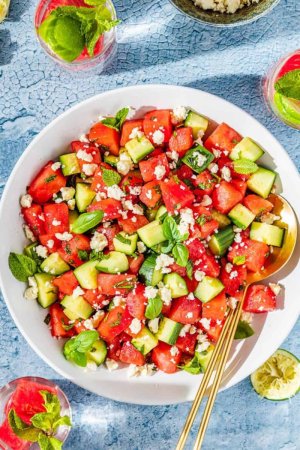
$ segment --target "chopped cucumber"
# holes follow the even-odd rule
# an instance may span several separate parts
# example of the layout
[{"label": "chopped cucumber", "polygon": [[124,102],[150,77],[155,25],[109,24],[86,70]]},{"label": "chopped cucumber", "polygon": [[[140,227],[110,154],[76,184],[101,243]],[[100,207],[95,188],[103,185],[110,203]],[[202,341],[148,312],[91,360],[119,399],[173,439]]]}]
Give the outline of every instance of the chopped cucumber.
[{"label": "chopped cucumber", "polygon": [[60,159],[62,171],[64,176],[68,176],[77,174],[81,172],[80,166],[77,158],[76,153],[71,153],[67,154],[61,155],[59,159]]},{"label": "chopped cucumber", "polygon": [[76,297],[72,295],[70,296],[65,296],[61,302],[61,304],[65,309],[64,311],[68,318],[68,312],[70,311],[72,317],[69,317],[70,320],[83,319],[88,319],[91,315],[93,313],[93,309],[89,303],[81,296]]},{"label": "chopped cucumber", "polygon": [[33,242],[35,243],[30,244],[24,248],[24,254],[29,257],[36,261],[37,262],[41,260],[41,258],[37,255],[36,250],[35,250],[38,244],[36,243],[38,242]]},{"label": "chopped cucumber", "polygon": [[214,159],[214,155],[209,151],[200,145],[196,146],[198,147],[193,148],[186,153],[182,159],[182,161],[194,171],[197,173],[200,173],[204,171]]},{"label": "chopped cucumber", "polygon": [[105,255],[103,259],[102,259],[97,263],[96,268],[98,271],[113,274],[124,272],[128,271],[129,265],[128,260],[125,254],[121,252],[115,251],[111,251],[109,254]]},{"label": "chopped cucumber", "polygon": [[276,177],[276,173],[270,170],[266,169],[260,166],[257,171],[251,175],[247,182],[247,188],[264,198],[268,197],[271,191]]},{"label": "chopped cucumber", "polygon": [[157,270],[155,269],[157,256],[158,255],[152,254],[146,258],[141,267],[139,271],[139,275],[143,278],[144,281],[147,286],[156,286],[163,279],[163,275],[161,270]]},{"label": "chopped cucumber", "polygon": [[122,231],[113,238],[113,244],[116,251],[124,253],[127,255],[131,255],[135,252],[137,244],[138,237],[137,233],[132,234],[130,235]]},{"label": "chopped cucumber", "polygon": [[88,352],[87,353],[87,357],[88,361],[90,361],[94,362],[99,366],[105,361],[107,353],[107,348],[105,343],[102,339],[98,339],[93,345],[92,349]]},{"label": "chopped cucumber", "polygon": [[300,361],[295,355],[283,349],[278,349],[268,360],[251,375],[251,380],[253,387],[257,393],[268,400],[279,401],[290,399],[300,391]]},{"label": "chopped cucumber", "polygon": [[214,278],[207,276],[205,276],[202,281],[200,281],[198,285],[194,294],[201,302],[206,303],[213,299],[214,298],[224,289],[224,285],[222,283],[218,278]]},{"label": "chopped cucumber", "polygon": [[245,137],[232,149],[229,155],[230,159],[234,160],[243,159],[247,159],[255,162],[258,159],[264,154],[264,150],[250,138],[249,137]]},{"label": "chopped cucumber", "polygon": [[233,231],[233,227],[232,226],[228,226],[220,230],[212,236],[208,244],[211,251],[214,255],[221,256],[225,254],[227,249],[229,248],[233,241],[235,236]]},{"label": "chopped cucumber", "polygon": [[78,314],[77,314],[73,312],[67,308],[64,309],[64,313],[68,318],[69,320],[74,321],[78,320]]},{"label": "chopped cucumber", "polygon": [[134,163],[138,163],[141,160],[147,155],[154,150],[154,146],[152,145],[151,141],[144,136],[140,137],[142,138],[136,138],[132,139],[125,144],[125,147],[128,152]]},{"label": "chopped cucumber", "polygon": [[144,355],[148,354],[153,348],[157,346],[158,342],[158,341],[157,337],[152,334],[147,327],[144,327],[136,337],[132,339],[131,344]]},{"label": "chopped cucumber", "polygon": [[38,302],[43,308],[47,308],[57,300],[57,289],[52,283],[52,282],[54,278],[53,276],[45,273],[35,273],[34,277],[36,281],[38,289]]},{"label": "chopped cucumber", "polygon": [[52,275],[60,275],[69,270],[70,266],[63,260],[57,252],[55,252],[45,259],[41,265],[41,268],[43,272],[48,273]]},{"label": "chopped cucumber", "polygon": [[265,244],[278,247],[282,246],[285,230],[275,225],[271,225],[266,223],[257,222],[253,222],[251,227],[250,234],[250,238],[257,241],[267,243]]},{"label": "chopped cucumber", "polygon": [[237,204],[229,213],[228,215],[234,224],[238,227],[244,230],[252,223],[255,218],[255,214],[254,214],[247,208],[245,206],[241,204]]},{"label": "chopped cucumber", "polygon": [[225,215],[213,209],[211,212],[212,218],[218,222],[219,224],[219,228],[222,229],[224,228],[231,223],[230,219]]},{"label": "chopped cucumber", "polygon": [[158,209],[155,217],[156,219],[157,220],[165,214],[167,213],[167,210],[165,206],[163,205],[158,208],[160,209]]},{"label": "chopped cucumber", "polygon": [[96,267],[99,262],[98,260],[91,260],[81,265],[74,270],[74,274],[76,277],[81,287],[85,289],[96,289],[98,285],[97,280],[98,272],[96,268]]},{"label": "chopped cucumber", "polygon": [[174,298],[178,298],[180,297],[188,294],[188,289],[185,281],[181,276],[174,272],[173,273],[167,274],[164,277],[163,281],[165,285],[171,292],[171,297]]},{"label": "chopped cucumber", "polygon": [[112,166],[112,167],[116,167],[119,160],[120,159],[116,156],[109,154],[108,155],[104,155],[104,162]]},{"label": "chopped cucumber", "polygon": [[76,205],[80,213],[86,211],[87,207],[91,204],[97,193],[93,191],[88,184],[84,183],[77,183],[76,186],[76,190],[75,197]]},{"label": "chopped cucumber", "polygon": [[165,236],[163,232],[163,228],[162,224],[160,224],[159,220],[154,220],[156,221],[151,222],[144,226],[138,229],[137,232],[140,238],[144,243],[146,246],[150,248],[166,240]]},{"label": "chopped cucumber", "polygon": [[206,350],[199,352],[198,351],[196,346],[196,348],[197,356],[199,365],[201,366],[201,372],[204,373],[206,372],[208,364],[211,358],[215,347],[211,344]]},{"label": "chopped cucumber", "polygon": [[203,132],[203,135],[206,130],[207,130],[208,124],[208,119],[190,110],[185,120],[184,125],[188,127],[191,127],[193,131],[193,138],[196,140],[199,136],[199,132]]},{"label": "chopped cucumber", "polygon": [[183,325],[172,320],[166,317],[162,317],[164,318],[160,321],[158,332],[156,333],[156,337],[157,339],[166,343],[170,345],[174,345],[176,342]]}]

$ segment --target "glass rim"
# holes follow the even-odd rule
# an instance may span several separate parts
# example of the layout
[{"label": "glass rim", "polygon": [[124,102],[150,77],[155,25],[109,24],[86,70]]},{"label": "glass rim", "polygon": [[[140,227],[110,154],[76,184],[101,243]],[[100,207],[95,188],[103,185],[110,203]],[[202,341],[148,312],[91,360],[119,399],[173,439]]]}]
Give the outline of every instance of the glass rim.
[{"label": "glass rim", "polygon": [[[42,12],[40,8],[41,3],[49,4],[52,0],[39,0],[35,8],[33,22],[36,38],[44,52],[54,61],[67,68],[73,69],[86,67],[89,68],[90,64],[96,65],[97,63],[102,61],[103,57],[116,40],[116,32],[114,27],[110,31],[103,33],[104,39],[104,44],[101,53],[95,56],[86,58],[79,61],[73,60],[75,61],[69,62],[64,60],[57,55],[51,49],[40,37],[37,31],[38,26],[42,23],[42,17],[40,17]],[[112,13],[112,17],[115,21],[117,17],[116,10],[112,1],[113,0],[105,0],[108,6]],[[105,43],[105,37],[108,38]]]}]

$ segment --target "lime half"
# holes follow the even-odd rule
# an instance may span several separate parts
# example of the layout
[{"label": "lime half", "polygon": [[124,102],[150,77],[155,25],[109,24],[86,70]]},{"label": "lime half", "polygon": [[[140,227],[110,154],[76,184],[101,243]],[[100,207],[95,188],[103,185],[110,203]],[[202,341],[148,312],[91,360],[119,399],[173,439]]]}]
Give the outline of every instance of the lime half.
[{"label": "lime half", "polygon": [[251,375],[251,382],[256,392],[263,397],[273,401],[285,400],[290,398],[297,394],[300,389],[300,363],[299,359],[289,352],[282,349],[278,349],[264,364]]},{"label": "lime half", "polygon": [[10,0],[0,0],[0,22],[2,22],[5,18],[7,14],[9,8]]}]

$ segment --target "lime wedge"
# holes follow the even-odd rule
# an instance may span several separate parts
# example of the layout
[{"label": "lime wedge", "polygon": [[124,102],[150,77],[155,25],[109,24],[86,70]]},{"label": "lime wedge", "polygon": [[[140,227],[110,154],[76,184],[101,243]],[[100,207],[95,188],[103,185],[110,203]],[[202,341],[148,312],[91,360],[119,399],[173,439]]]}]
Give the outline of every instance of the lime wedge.
[{"label": "lime wedge", "polygon": [[297,394],[300,389],[300,363],[299,359],[289,352],[282,349],[278,349],[264,364],[251,375],[251,382],[256,392],[263,397],[273,401],[285,400],[290,398]]},{"label": "lime wedge", "polygon": [[2,22],[5,18],[7,14],[9,8],[10,2],[10,0],[0,0],[0,22]]},{"label": "lime wedge", "polygon": [[294,124],[299,125],[300,123],[300,101],[288,98],[277,92],[274,95],[274,102],[281,116],[286,120]]}]

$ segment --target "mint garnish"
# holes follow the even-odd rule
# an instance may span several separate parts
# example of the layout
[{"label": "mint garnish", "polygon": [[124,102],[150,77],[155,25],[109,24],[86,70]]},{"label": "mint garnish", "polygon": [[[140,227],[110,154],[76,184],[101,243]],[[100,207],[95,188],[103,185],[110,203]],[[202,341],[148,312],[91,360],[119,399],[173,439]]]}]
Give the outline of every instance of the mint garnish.
[{"label": "mint garnish", "polygon": [[87,7],[66,6],[62,6],[55,8],[42,23],[38,30],[39,36],[49,45],[53,51],[64,60],[70,62],[74,61],[81,53],[86,46],[90,58],[94,55],[95,46],[101,35],[110,30],[118,24],[120,20],[112,20],[111,13],[105,5],[106,2],[102,0],[86,0]]},{"label": "mint garnish", "polygon": [[278,79],[274,86],[276,91],[277,92],[282,95],[286,97],[291,98],[296,100],[300,100],[300,69],[296,69],[289,72],[288,72]]},{"label": "mint garnish", "polygon": [[94,343],[98,340],[99,336],[98,331],[90,330],[80,332],[76,337],[70,339],[65,343],[63,351],[64,355],[66,359],[72,361],[76,364],[82,367],[86,367],[87,363],[87,352],[91,350]]},{"label": "mint garnish", "polygon": [[18,280],[24,282],[28,281],[28,277],[33,276],[37,270],[37,266],[35,261],[31,258],[22,254],[17,254],[11,252],[8,259],[9,267],[14,277]]}]

